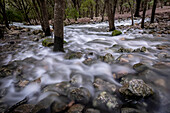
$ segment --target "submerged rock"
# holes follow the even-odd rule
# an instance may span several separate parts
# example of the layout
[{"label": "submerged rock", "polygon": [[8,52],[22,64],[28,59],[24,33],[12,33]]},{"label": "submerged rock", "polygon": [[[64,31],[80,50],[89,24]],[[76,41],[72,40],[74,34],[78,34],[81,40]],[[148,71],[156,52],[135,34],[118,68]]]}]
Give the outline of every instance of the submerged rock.
[{"label": "submerged rock", "polygon": [[149,68],[144,64],[142,63],[138,63],[133,65],[133,69],[137,71],[137,72],[141,72]]},{"label": "submerged rock", "polygon": [[83,54],[80,52],[74,52],[70,51],[66,54],[65,59],[74,59],[79,58],[80,59],[81,58]]},{"label": "submerged rock", "polygon": [[69,94],[68,92],[68,96],[70,99],[80,103],[86,104],[90,101],[91,95],[88,89],[84,88],[85,87],[82,87],[78,88],[74,88],[70,89]]},{"label": "submerged rock", "polygon": [[35,113],[40,112],[38,113],[45,112],[60,112],[66,109],[69,103],[70,102],[68,98],[61,96],[60,97],[57,93],[55,94],[51,94],[43,99],[35,105],[36,106],[32,109],[31,113]]},{"label": "submerged rock", "polygon": [[82,113],[85,106],[84,106],[80,104],[76,104],[72,106],[67,112],[68,113]]},{"label": "submerged rock", "polygon": [[118,49],[118,52],[125,52],[130,53],[134,50],[133,49],[129,48],[124,48],[122,47]]},{"label": "submerged rock", "polygon": [[54,45],[54,42],[52,38],[48,38],[46,40],[45,38],[42,42],[42,45],[46,47],[49,47]]},{"label": "submerged rock", "polygon": [[108,53],[104,56],[100,56],[100,59],[105,62],[108,63],[112,63],[114,60],[114,56],[113,58],[112,54]]},{"label": "submerged rock", "polygon": [[122,32],[118,30],[114,30],[112,33],[112,36],[117,36],[122,34]]},{"label": "submerged rock", "polygon": [[34,106],[29,104],[24,104],[18,107],[13,111],[11,112],[14,113],[31,113],[31,109],[32,110]]},{"label": "submerged rock", "polygon": [[152,93],[154,93],[152,88],[145,83],[144,82],[143,80],[139,79],[134,79],[130,80],[131,81],[125,83],[119,90],[120,93],[128,97],[133,97],[131,98],[140,97],[144,97],[142,98],[149,96],[154,94]]},{"label": "submerged rock", "polygon": [[102,91],[104,92],[100,92],[94,99],[93,102],[93,106],[98,108],[107,110],[112,111],[113,111],[119,106],[118,102],[118,98],[116,96],[112,95],[105,91]]}]

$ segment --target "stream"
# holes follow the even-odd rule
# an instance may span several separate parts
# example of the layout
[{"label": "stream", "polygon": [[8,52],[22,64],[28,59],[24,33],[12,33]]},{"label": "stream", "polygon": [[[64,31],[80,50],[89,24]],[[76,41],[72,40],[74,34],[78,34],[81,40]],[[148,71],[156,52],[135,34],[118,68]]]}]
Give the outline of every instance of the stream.
[{"label": "stream", "polygon": [[[51,48],[42,46],[42,38],[40,41],[36,42],[28,40],[24,40],[19,44],[22,48],[16,49],[14,53],[8,54],[7,58],[2,60],[1,66],[5,65],[14,64],[17,68],[15,72],[14,72],[12,76],[8,76],[0,79],[0,104],[3,105],[4,103],[11,106],[29,96],[28,102],[32,104],[36,104],[44,98],[48,96],[51,92],[42,92],[43,87],[53,84],[60,83],[64,81],[68,82],[73,79],[75,74],[78,82],[75,87],[84,87],[88,89],[93,98],[96,94],[93,84],[96,76],[110,82],[118,87],[123,86],[120,82],[122,77],[130,79],[135,78],[142,79],[154,89],[155,96],[146,100],[147,101],[141,100],[140,101],[132,104],[131,102],[132,106],[140,106],[139,108],[143,109],[150,113],[168,113],[170,104],[170,74],[170,48],[158,49],[158,46],[170,45],[169,35],[163,35],[159,36],[156,34],[151,34],[144,32],[148,30],[137,29],[133,29],[129,30],[127,29],[121,30],[123,34],[118,36],[111,36],[112,32],[108,32],[108,22],[103,22],[101,23],[88,24],[82,25],[78,24],[66,26],[64,28],[64,40],[68,43],[64,45],[65,53],[54,53]],[[111,63],[108,63],[98,60],[99,57],[107,54],[109,53],[113,56],[115,61]],[[81,58],[66,59],[65,55],[70,52],[78,52],[82,54]],[[28,28],[32,30],[37,30],[42,28],[39,25],[33,26],[28,26],[21,23],[15,23],[12,25]],[[132,24],[130,20],[122,20],[120,21],[116,21],[116,27],[124,25],[124,26]],[[142,63],[147,67],[139,72],[133,66],[138,63]],[[87,65],[83,63],[87,59],[95,59],[94,63]],[[142,48],[146,48],[146,51],[142,52],[131,52]],[[135,23],[140,23],[140,20],[135,20]],[[0,43],[0,46],[4,46],[6,44]],[[127,106],[129,105],[120,104],[123,106]],[[24,39],[29,38],[25,36]],[[147,18],[146,21],[150,21]],[[51,35],[49,38],[53,38]],[[18,86],[19,83],[21,87]],[[116,77],[112,76],[115,75]],[[26,83],[22,82],[25,81]]]}]

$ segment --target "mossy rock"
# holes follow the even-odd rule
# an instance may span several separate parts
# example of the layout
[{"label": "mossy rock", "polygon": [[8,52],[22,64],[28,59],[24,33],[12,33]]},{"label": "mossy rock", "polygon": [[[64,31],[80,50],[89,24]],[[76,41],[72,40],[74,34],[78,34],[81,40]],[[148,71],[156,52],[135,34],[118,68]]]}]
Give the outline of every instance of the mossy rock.
[{"label": "mossy rock", "polygon": [[[54,45],[54,40],[51,38],[47,38],[42,41],[42,45],[46,47],[50,47]],[[64,43],[65,44],[69,43],[64,40],[63,44]]]},{"label": "mossy rock", "polygon": [[122,32],[118,30],[114,30],[112,33],[112,36],[117,36],[122,34]]},{"label": "mossy rock", "polygon": [[42,45],[46,47],[49,47],[54,45],[54,42],[52,38],[47,38],[42,41]]}]

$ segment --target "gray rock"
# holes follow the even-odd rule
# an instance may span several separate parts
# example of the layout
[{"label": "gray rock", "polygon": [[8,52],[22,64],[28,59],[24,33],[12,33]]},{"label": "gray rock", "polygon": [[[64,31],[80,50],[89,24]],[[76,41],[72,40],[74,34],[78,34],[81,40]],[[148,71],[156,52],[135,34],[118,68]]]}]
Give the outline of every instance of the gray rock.
[{"label": "gray rock", "polygon": [[115,85],[105,81],[99,78],[96,78],[94,81],[93,86],[97,89],[95,90],[102,91],[106,91],[110,93],[115,93],[116,89],[116,86]]},{"label": "gray rock", "polygon": [[105,91],[101,92],[93,99],[93,106],[98,108],[107,110],[112,111],[113,111],[119,106],[118,102],[118,98],[116,96],[112,95]]},{"label": "gray rock", "polygon": [[139,79],[134,79],[130,80],[131,81],[125,83],[119,90],[120,93],[128,97],[133,97],[131,98],[135,97],[133,98],[138,97],[144,97],[142,98],[149,96],[154,94],[152,93],[154,93],[152,88],[145,83],[144,82],[143,80]]},{"label": "gray rock", "polygon": [[72,106],[66,113],[82,113],[84,108],[84,106],[80,104],[76,104]]},{"label": "gray rock", "polygon": [[137,72],[141,72],[149,68],[144,64],[142,63],[138,63],[133,65],[133,69],[137,71]]},{"label": "gray rock", "polygon": [[91,95],[88,89],[81,87],[79,88],[74,88],[70,89],[69,94],[68,92],[68,96],[70,99],[80,103],[86,104],[90,101]]},{"label": "gray rock", "polygon": [[100,113],[100,111],[96,109],[90,108],[89,108],[84,112],[87,113]]}]

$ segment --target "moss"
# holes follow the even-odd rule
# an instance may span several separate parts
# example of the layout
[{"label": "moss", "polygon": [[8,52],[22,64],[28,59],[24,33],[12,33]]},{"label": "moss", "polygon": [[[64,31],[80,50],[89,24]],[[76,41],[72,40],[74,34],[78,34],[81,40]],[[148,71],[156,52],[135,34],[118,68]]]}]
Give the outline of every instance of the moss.
[{"label": "moss", "polygon": [[117,36],[122,34],[122,32],[118,30],[114,30],[112,33],[112,36]]},{"label": "moss", "polygon": [[49,47],[54,45],[53,39],[51,38],[46,38],[48,39],[44,39],[42,42],[42,45],[46,47]]}]

